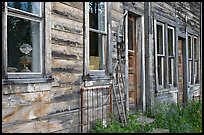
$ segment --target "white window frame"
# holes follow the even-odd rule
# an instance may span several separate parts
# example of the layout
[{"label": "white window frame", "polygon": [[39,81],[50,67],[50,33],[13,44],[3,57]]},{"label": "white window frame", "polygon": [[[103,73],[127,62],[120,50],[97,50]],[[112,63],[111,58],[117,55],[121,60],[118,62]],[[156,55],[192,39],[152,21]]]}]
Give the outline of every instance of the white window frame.
[{"label": "white window frame", "polygon": [[[165,28],[163,23],[159,22],[155,20],[154,19],[155,29],[155,46],[156,60],[156,77],[158,82],[157,85],[158,83],[158,88],[160,89],[164,88],[164,66],[165,52],[165,48],[164,33],[164,28]],[[163,26],[162,27],[162,34],[163,36],[162,35],[163,41],[163,53],[161,54],[157,54],[157,25]],[[162,84],[159,84],[158,68],[158,67],[158,57],[161,57],[161,68],[162,80]]]},{"label": "white window frame", "polygon": [[[188,68],[189,66],[188,70],[190,71],[188,71],[189,75],[189,83],[191,86],[192,80],[192,70],[193,58],[192,42],[193,43],[192,37],[194,37],[190,34],[189,33],[187,37],[189,38],[187,39],[188,41],[188,46],[187,44],[188,48]],[[191,42],[190,46],[191,56],[189,59],[189,40],[188,39],[189,39],[190,36],[190,44]]]},{"label": "white window frame", "polygon": [[[193,53],[194,61],[193,60],[194,66],[194,71],[193,80],[194,84],[199,83],[199,81],[197,83],[196,80],[199,80],[199,50],[198,47],[199,49],[198,37],[194,36],[193,37],[193,45],[194,45],[193,49]],[[195,44],[194,40],[195,41],[196,38],[196,44]],[[196,66],[195,62],[196,64],[197,62],[197,68]],[[195,58],[195,54],[196,52],[196,56]],[[195,48],[196,45],[196,50]]]},{"label": "white window frame", "polygon": [[[24,80],[25,83],[30,80],[33,82],[36,82],[32,80],[36,80],[37,81],[41,80],[44,82],[43,78],[47,78],[51,78],[51,48],[50,44],[51,36],[51,25],[50,21],[51,9],[51,3],[49,2],[40,2],[40,7],[41,5],[40,11],[40,15],[38,15],[24,11],[10,7],[7,6],[7,2],[4,2],[4,9],[2,15],[3,13],[2,28],[3,28],[2,32],[4,33],[3,40],[2,59],[4,59],[4,61],[2,67],[4,68],[3,72],[4,75],[2,79],[6,82],[12,80],[15,84],[15,79],[18,83],[19,79]],[[40,66],[41,71],[39,72],[7,72],[7,64],[8,60],[7,53],[7,18],[8,14],[10,16],[15,16],[23,19],[27,19],[31,21],[40,22],[40,49],[41,50],[40,54],[40,58],[41,68]],[[34,79],[36,78],[41,78],[43,79]]]},{"label": "white window frame", "polygon": [[[107,13],[107,2],[104,2],[105,8],[105,29],[104,31],[96,30],[92,28],[90,28],[89,23],[89,2],[85,2],[84,5],[85,3],[84,9],[85,7],[85,17],[84,21],[85,25],[84,31],[85,51],[85,55],[84,53],[85,59],[84,64],[85,62],[84,69],[84,73],[85,77],[87,75],[105,75],[106,66],[105,69],[101,70],[89,70],[89,60],[90,62],[89,58],[90,54],[89,53],[90,48],[89,47],[89,31],[95,32],[101,34],[102,34],[102,48],[106,47],[108,46],[104,43],[107,42]],[[104,61],[103,60],[103,65],[107,65],[105,64],[106,58],[104,52],[104,48],[102,51],[103,54],[102,54]]]},{"label": "white window frame", "polygon": [[[171,75],[172,83],[169,82],[169,85],[173,85],[174,81],[174,73],[173,75],[174,71],[173,73],[174,69],[173,66],[174,68],[175,51],[175,34],[174,27],[170,26],[167,26],[167,30],[170,29],[172,29],[173,36],[172,41],[173,39],[172,43],[173,41],[173,55],[172,56],[168,55],[168,59],[171,59],[171,65],[168,66],[171,66],[171,70],[172,76]],[[167,38],[167,40],[168,40],[168,39]],[[167,44],[167,46],[168,46],[168,45]]]}]

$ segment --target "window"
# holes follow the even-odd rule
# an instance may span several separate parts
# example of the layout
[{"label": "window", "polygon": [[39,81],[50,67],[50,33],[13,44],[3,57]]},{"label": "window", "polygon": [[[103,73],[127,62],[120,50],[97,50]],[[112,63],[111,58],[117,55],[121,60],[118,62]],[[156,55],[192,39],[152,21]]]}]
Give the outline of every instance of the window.
[{"label": "window", "polygon": [[[162,89],[168,87],[174,87],[175,81],[174,82],[175,74],[175,33],[175,28],[166,24],[155,20],[155,42],[156,46],[155,53],[157,67],[156,70],[156,76],[158,89]],[[163,37],[167,37],[166,39]]]},{"label": "window", "polygon": [[188,68],[189,72],[188,70],[189,76],[188,75],[189,79],[189,83],[191,84],[191,80],[192,76],[191,78],[192,74],[192,36],[190,35],[188,35]]},{"label": "window", "polygon": [[198,65],[199,61],[199,45],[197,39],[198,38],[194,36],[194,83],[199,83],[199,63]]},{"label": "window", "polygon": [[173,74],[174,76],[173,72],[174,73],[173,71],[175,54],[174,53],[174,39],[175,41],[174,32],[174,28],[169,26],[168,27],[168,68],[169,82],[170,85],[173,85],[173,76],[174,78]]},{"label": "window", "polygon": [[[44,73],[46,73],[49,71],[45,71],[45,64],[49,59],[44,57],[47,56],[49,49],[45,49],[45,44],[48,44],[47,40],[45,40],[45,36],[49,36],[49,29],[47,29],[50,25],[45,26],[45,16],[47,16],[44,11],[44,6],[49,5],[42,2],[5,2],[4,4],[2,24],[3,32],[4,37],[3,38],[4,45],[3,48],[3,58],[5,58],[3,68],[5,68],[5,78],[27,78],[40,77],[44,77]],[[46,35],[45,33],[46,30]]]},{"label": "window", "polygon": [[106,2],[85,2],[85,17],[90,19],[85,19],[85,25],[86,29],[89,29],[86,32],[88,40],[86,40],[85,46],[87,46],[86,53],[87,63],[86,61],[88,72],[89,73],[97,72],[98,73],[102,71],[104,74],[105,72],[105,62],[107,46],[107,39],[106,41],[107,35],[107,10],[107,6]]},{"label": "window", "polygon": [[157,64],[158,68],[157,70],[158,76],[158,84],[163,87],[164,85],[164,60],[165,56],[164,47],[164,24],[162,24],[158,22],[157,21],[156,28],[156,39],[157,55],[157,62],[158,66]]}]

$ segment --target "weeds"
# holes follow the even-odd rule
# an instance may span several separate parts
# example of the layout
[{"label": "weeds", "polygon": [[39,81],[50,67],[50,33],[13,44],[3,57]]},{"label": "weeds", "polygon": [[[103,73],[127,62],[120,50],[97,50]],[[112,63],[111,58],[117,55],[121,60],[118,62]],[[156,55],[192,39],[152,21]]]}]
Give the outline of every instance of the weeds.
[{"label": "weeds", "polygon": [[149,113],[147,113],[148,117],[153,117],[155,120],[155,122],[151,124],[146,125],[142,125],[138,123],[136,119],[143,114],[137,113],[133,115],[129,115],[128,119],[126,120],[128,121],[126,125],[120,123],[117,118],[113,115],[112,116],[110,121],[106,127],[104,127],[101,121],[97,121],[95,126],[91,131],[91,132],[96,133],[147,133],[151,132],[154,128],[160,128],[169,129],[170,134],[171,133],[201,133],[202,131],[202,101],[197,101],[193,102],[190,102],[186,107],[182,108],[181,106],[174,104],[169,104],[161,103],[157,104],[154,108],[154,112],[153,114]]}]

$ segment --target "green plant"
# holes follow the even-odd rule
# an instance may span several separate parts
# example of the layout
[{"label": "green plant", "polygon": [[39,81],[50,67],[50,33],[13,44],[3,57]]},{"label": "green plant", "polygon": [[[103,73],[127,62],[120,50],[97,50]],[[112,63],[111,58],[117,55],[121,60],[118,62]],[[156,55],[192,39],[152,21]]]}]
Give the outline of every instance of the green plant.
[{"label": "green plant", "polygon": [[202,101],[193,101],[195,102],[190,102],[184,107],[181,106],[176,104],[163,103],[159,103],[155,104],[154,111],[154,113],[147,112],[148,117],[154,117],[155,121],[154,123],[146,125],[142,125],[136,121],[137,117],[144,115],[140,112],[135,113],[137,114],[129,115],[127,119],[127,124],[123,124],[119,122],[118,118],[114,115],[111,116],[111,120],[110,121],[106,127],[104,127],[101,121],[97,121],[96,125],[91,131],[91,132],[96,133],[147,133],[151,132],[154,128],[160,128],[169,129],[170,134],[171,133],[201,133],[202,131]]},{"label": "green plant", "polygon": [[181,105],[173,104],[161,103],[156,105],[155,108],[155,112],[154,116],[156,120],[155,123],[155,127],[164,128],[169,129],[169,132],[172,133],[189,133],[194,132],[192,133],[198,132],[202,132],[202,102],[198,101],[193,101],[195,102],[189,102],[185,107],[179,106]]}]

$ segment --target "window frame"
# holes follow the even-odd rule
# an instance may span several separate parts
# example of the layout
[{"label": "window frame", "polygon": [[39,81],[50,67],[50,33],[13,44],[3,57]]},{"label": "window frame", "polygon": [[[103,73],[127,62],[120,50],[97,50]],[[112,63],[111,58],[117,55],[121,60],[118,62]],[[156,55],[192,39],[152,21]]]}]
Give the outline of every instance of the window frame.
[{"label": "window frame", "polygon": [[[166,56],[165,49],[165,42],[164,40],[165,36],[164,31],[165,33],[165,24],[156,20],[155,21],[155,50],[156,54],[155,52],[156,56],[156,77],[158,88],[159,89],[164,89],[164,68],[165,54]],[[157,37],[158,39],[157,34],[157,25],[158,25],[162,26],[162,30],[163,46],[163,54],[158,54],[157,51]],[[158,57],[161,57],[161,66],[162,72],[161,70],[162,78],[162,82],[161,86],[159,83],[158,68]]]},{"label": "window frame", "polygon": [[84,12],[85,16],[84,21],[84,57],[85,55],[84,60],[84,76],[91,75],[105,75],[107,67],[106,61],[107,53],[107,51],[105,55],[105,51],[104,49],[102,50],[103,56],[103,60],[104,58],[103,64],[105,69],[101,70],[90,70],[89,67],[90,58],[89,60],[90,53],[89,52],[90,48],[89,41],[89,33],[90,31],[93,32],[100,34],[101,34],[102,38],[102,48],[106,47],[107,49],[108,45],[104,44],[107,43],[108,32],[107,31],[107,27],[108,11],[107,13],[108,7],[108,2],[104,2],[105,10],[105,29],[104,31],[98,30],[91,28],[90,29],[89,22],[89,2],[84,2]]},{"label": "window frame", "polygon": [[[170,87],[174,85],[174,73],[173,75],[174,71],[174,68],[173,68],[175,64],[174,62],[175,58],[175,28],[171,26],[168,25],[167,28],[167,30],[170,29],[172,30],[173,37],[172,38],[173,42],[172,40],[173,44],[172,49],[173,53],[172,51],[173,55],[169,55],[168,53],[168,60],[171,60],[171,65],[167,65],[170,66],[171,66],[171,70],[172,76],[171,75],[172,82],[171,84],[169,80],[169,83]],[[168,73],[168,79],[170,75]],[[169,39],[168,37],[167,42]]]},{"label": "window frame", "polygon": [[[200,47],[198,41],[198,37],[194,35],[193,38],[193,67],[194,65],[193,70],[194,68],[193,75],[193,82],[194,84],[198,84],[199,82],[199,57],[200,59],[199,53],[199,49]],[[195,74],[196,72],[194,71],[197,71],[197,75]],[[195,62],[196,64],[197,62],[197,68],[196,66]],[[196,38],[196,42],[195,44],[195,40]],[[196,50],[195,48],[196,45]],[[196,57],[195,55],[196,53]]]},{"label": "window frame", "polygon": [[[41,5],[40,12],[40,16],[24,11],[20,10],[10,7],[8,7],[7,2],[2,3],[4,4],[2,15],[2,32],[4,33],[2,36],[2,40],[3,44],[2,49],[2,58],[3,62],[2,67],[2,76],[3,84],[10,83],[19,83],[17,82],[24,83],[28,83],[31,81],[33,84],[36,80],[38,82],[40,81],[45,82],[45,80],[49,80],[49,79],[53,80],[51,76],[51,48],[50,44],[51,36],[51,24],[50,20],[51,10],[51,2],[40,2],[40,7]],[[41,64],[41,72],[23,72],[25,73],[19,72],[11,72],[13,73],[7,72],[8,53],[7,55],[7,17],[10,16],[19,17],[23,19],[27,19],[31,21],[40,22],[40,34],[41,40],[40,38],[41,46],[40,44],[41,48],[40,47],[41,52],[41,56],[40,60]]]},{"label": "window frame", "polygon": [[[191,47],[193,47],[192,43],[194,43],[192,41],[193,35],[188,33],[187,36],[188,40],[187,38],[188,42],[188,58],[187,56],[188,62],[188,68],[189,72],[188,70],[189,78],[189,84],[192,84],[192,70],[193,64],[192,66],[193,62],[193,55],[194,57],[193,52],[193,48]],[[191,54],[190,52],[191,56],[189,58],[189,36],[190,38],[190,48]]]},{"label": "window frame", "polygon": [[[155,17],[154,20],[154,36],[155,52],[154,50],[155,58],[155,75],[156,89],[157,93],[158,91],[162,91],[166,89],[174,89],[179,86],[177,84],[178,80],[176,78],[178,74],[175,66],[177,66],[176,60],[177,60],[176,42],[177,42],[176,36],[177,36],[176,30],[177,25],[171,25],[167,22],[165,21],[161,21],[160,18]],[[157,32],[157,25],[158,25],[162,26],[163,50],[164,53],[161,55],[162,54],[158,54],[157,41],[158,37]],[[163,60],[162,65],[163,63],[162,68],[161,74],[162,76],[162,85],[158,83],[161,81],[159,80],[158,63],[158,57],[161,57]],[[172,51],[173,51],[171,55],[169,55],[169,52],[168,31],[170,28],[172,31]],[[170,81],[170,77],[169,66],[171,66],[171,84]],[[169,65],[169,64],[171,60],[171,65]]]}]

